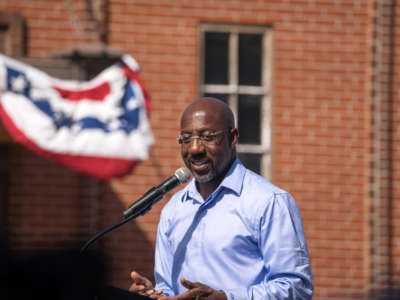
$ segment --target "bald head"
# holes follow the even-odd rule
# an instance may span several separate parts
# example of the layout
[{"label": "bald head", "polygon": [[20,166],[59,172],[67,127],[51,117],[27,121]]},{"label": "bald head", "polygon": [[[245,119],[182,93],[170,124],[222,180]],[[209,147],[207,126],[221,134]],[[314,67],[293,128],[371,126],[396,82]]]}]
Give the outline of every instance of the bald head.
[{"label": "bald head", "polygon": [[197,100],[190,104],[185,110],[182,115],[181,122],[181,126],[184,119],[191,115],[195,113],[202,113],[207,115],[215,119],[221,120],[225,129],[230,129],[235,127],[234,116],[230,108],[227,104],[220,100],[215,98],[208,97],[204,97]]}]

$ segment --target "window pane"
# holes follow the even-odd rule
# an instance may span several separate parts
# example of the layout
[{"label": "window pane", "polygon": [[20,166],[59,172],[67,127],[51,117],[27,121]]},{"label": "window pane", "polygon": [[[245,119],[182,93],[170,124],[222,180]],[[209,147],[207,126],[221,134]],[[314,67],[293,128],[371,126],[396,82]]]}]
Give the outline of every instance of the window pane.
[{"label": "window pane", "polygon": [[259,174],[260,174],[261,170],[261,154],[247,153],[239,153],[238,156],[242,163],[249,169]]},{"label": "window pane", "polygon": [[205,32],[205,84],[228,84],[228,44],[229,34],[225,33]]},{"label": "window pane", "polygon": [[262,54],[262,35],[258,34],[240,34],[239,37],[239,85],[261,85],[261,76]]},{"label": "window pane", "polygon": [[229,95],[227,94],[208,93],[206,93],[205,92],[204,97],[209,97],[216,98],[226,103],[227,105],[228,103],[228,99]]},{"label": "window pane", "polygon": [[238,116],[239,142],[239,143],[244,144],[261,144],[261,127],[260,129],[261,121],[261,95],[239,95]]},{"label": "window pane", "polygon": [[7,49],[7,34],[9,33],[8,28],[7,26],[1,25],[0,26],[0,52],[2,53],[6,53]]}]

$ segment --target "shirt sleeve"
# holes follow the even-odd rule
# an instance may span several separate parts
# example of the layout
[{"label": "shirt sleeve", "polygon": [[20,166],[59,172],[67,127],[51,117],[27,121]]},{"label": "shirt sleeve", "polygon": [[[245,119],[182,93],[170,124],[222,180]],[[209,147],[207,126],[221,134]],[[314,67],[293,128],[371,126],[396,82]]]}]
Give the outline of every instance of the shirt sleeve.
[{"label": "shirt sleeve", "polygon": [[155,264],[154,273],[156,285],[156,290],[162,289],[164,295],[171,296],[175,295],[172,289],[171,279],[172,277],[171,275],[172,269],[173,255],[171,251],[166,233],[167,231],[167,222],[166,218],[161,214],[160,220],[157,231],[156,245],[155,254]]},{"label": "shirt sleeve", "polygon": [[240,289],[224,290],[229,300],[270,299],[311,299],[313,292],[312,277],[309,257],[300,214],[299,210],[293,198],[287,193],[274,194],[272,201],[269,201],[260,219],[254,223],[259,225],[255,232],[258,232],[258,246],[262,255],[267,275],[266,278],[259,279],[261,283]]}]

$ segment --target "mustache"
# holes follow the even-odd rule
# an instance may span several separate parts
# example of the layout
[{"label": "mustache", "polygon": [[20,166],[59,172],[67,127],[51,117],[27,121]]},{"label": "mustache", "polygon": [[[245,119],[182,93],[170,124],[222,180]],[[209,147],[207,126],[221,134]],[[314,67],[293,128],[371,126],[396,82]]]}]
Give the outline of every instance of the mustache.
[{"label": "mustache", "polygon": [[195,154],[191,155],[188,159],[191,161],[197,161],[201,160],[208,159],[207,155],[205,154]]}]

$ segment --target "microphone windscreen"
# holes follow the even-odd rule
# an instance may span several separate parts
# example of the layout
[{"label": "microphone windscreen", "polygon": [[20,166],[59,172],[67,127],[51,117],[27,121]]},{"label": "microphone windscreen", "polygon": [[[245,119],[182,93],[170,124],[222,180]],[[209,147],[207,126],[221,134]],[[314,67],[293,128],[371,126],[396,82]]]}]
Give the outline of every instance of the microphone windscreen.
[{"label": "microphone windscreen", "polygon": [[181,184],[182,184],[188,181],[191,176],[190,171],[186,168],[180,168],[176,170],[174,175],[177,177],[180,183]]}]

